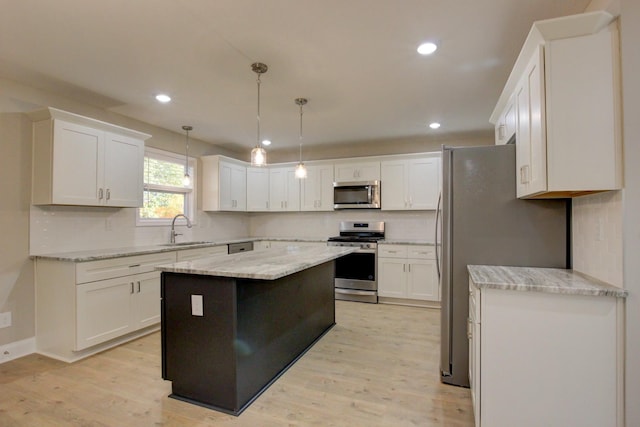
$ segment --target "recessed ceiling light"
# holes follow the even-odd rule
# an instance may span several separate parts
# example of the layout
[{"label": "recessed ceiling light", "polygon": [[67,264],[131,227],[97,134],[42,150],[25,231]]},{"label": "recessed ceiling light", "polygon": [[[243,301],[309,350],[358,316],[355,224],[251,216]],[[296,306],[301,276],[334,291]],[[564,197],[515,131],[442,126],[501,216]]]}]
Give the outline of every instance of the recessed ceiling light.
[{"label": "recessed ceiling light", "polygon": [[417,48],[418,53],[422,55],[429,55],[433,53],[437,50],[437,46],[435,43],[431,42],[427,42],[422,44]]},{"label": "recessed ceiling light", "polygon": [[441,124],[437,122],[433,122],[429,124],[429,127],[432,129],[436,129],[440,128]]},{"label": "recessed ceiling light", "polygon": [[171,97],[169,95],[165,94],[157,94],[155,97],[156,100],[162,103],[167,103],[171,101]]},{"label": "recessed ceiling light", "polygon": [[271,141],[270,140],[266,140],[266,139],[262,141],[262,145],[267,146],[271,145]]}]

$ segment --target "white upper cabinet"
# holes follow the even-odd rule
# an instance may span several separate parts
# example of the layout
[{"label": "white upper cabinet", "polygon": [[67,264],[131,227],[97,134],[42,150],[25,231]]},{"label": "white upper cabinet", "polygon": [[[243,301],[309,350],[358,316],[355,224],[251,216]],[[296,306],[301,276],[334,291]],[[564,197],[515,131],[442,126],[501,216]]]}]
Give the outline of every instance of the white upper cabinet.
[{"label": "white upper cabinet", "polygon": [[435,155],[418,158],[381,161],[381,210],[427,210],[436,209],[437,202],[440,186],[440,155]]},{"label": "white upper cabinet", "polygon": [[37,205],[72,205],[126,207],[142,207],[143,181],[144,142],[149,135],[51,108],[31,114],[34,120],[32,202]]},{"label": "white upper cabinet", "polygon": [[[617,23],[609,13],[601,11],[535,22],[491,118],[496,127],[496,143],[506,143],[509,137],[510,109],[515,108],[515,127],[517,159],[516,179],[518,198],[545,198],[570,197],[622,188],[622,160],[621,137],[619,48]],[[504,121],[505,128],[504,139],[498,129]]]},{"label": "white upper cabinet", "polygon": [[269,169],[262,167],[247,167],[247,211],[253,212],[268,211],[269,209],[269,196],[270,192],[269,185]]},{"label": "white upper cabinet", "polygon": [[345,163],[335,163],[334,177],[336,182],[363,181],[369,181],[380,180],[380,162],[361,161],[363,162]]},{"label": "white upper cabinet", "polygon": [[233,159],[215,155],[201,157],[203,169],[202,172],[203,177],[202,194],[202,209],[205,211],[246,211],[247,201],[247,193],[246,182],[247,178],[246,167],[244,163]]},{"label": "white upper cabinet", "polygon": [[333,211],[333,192],[334,170],[333,164],[323,164],[311,165],[307,164],[307,178],[300,180],[301,184],[301,211]]},{"label": "white upper cabinet", "polygon": [[300,179],[295,179],[295,167],[274,167],[269,169],[269,203],[270,211],[300,211]]},{"label": "white upper cabinet", "polygon": [[516,107],[514,97],[511,95],[503,111],[498,118],[498,120],[495,125],[495,141],[496,145],[505,144],[515,135],[516,129]]}]

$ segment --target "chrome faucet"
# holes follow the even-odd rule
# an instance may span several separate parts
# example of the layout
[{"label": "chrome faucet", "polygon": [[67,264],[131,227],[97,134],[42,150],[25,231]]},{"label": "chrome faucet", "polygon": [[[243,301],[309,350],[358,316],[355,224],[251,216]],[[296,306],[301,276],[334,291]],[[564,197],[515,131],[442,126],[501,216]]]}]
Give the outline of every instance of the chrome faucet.
[{"label": "chrome faucet", "polygon": [[175,222],[177,218],[182,216],[186,219],[188,228],[192,228],[192,224],[190,220],[186,215],[182,214],[177,214],[172,220],[171,224],[170,243],[175,243],[175,239],[177,235],[182,235],[182,233],[176,233],[175,228]]}]

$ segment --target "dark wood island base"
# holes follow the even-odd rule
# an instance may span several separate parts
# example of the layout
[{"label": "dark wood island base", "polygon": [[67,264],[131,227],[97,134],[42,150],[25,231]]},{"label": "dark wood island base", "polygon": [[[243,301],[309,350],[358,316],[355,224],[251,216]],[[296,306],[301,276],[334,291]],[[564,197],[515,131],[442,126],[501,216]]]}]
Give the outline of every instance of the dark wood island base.
[{"label": "dark wood island base", "polygon": [[[173,382],[171,397],[238,416],[247,407],[335,324],[334,277],[334,260],[273,280],[250,279],[167,272],[162,272],[162,378]],[[202,303],[201,313],[198,307],[200,299]]]}]

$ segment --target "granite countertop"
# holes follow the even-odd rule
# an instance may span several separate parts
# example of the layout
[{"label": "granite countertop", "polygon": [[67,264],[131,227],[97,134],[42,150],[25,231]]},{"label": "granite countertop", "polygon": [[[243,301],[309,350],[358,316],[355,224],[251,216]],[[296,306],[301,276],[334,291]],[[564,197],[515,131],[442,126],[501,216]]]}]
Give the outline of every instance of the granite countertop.
[{"label": "granite countertop", "polygon": [[572,270],[551,268],[515,267],[499,266],[469,265],[468,269],[471,279],[480,288],[553,293],[575,295],[610,296],[623,298],[628,296],[628,290],[615,287],[602,281],[592,278]]},{"label": "granite countertop", "polygon": [[32,258],[46,259],[58,261],[77,262],[84,262],[123,257],[175,251],[210,247],[250,241],[255,242],[268,240],[273,241],[316,242],[326,242],[326,238],[279,238],[265,237],[255,238],[243,238],[213,241],[199,241],[186,244],[164,244],[137,246],[114,248],[76,251],[33,255]]},{"label": "granite countertop", "polygon": [[348,247],[327,247],[299,247],[277,248],[266,251],[256,251],[246,252],[220,257],[210,257],[157,266],[156,270],[167,272],[240,278],[268,280],[274,280],[312,267],[354,252],[358,248]]}]

